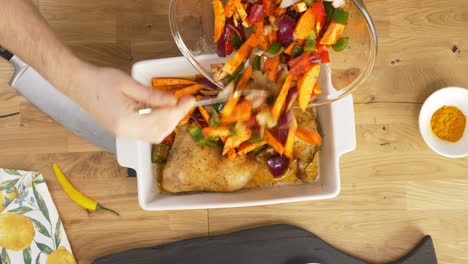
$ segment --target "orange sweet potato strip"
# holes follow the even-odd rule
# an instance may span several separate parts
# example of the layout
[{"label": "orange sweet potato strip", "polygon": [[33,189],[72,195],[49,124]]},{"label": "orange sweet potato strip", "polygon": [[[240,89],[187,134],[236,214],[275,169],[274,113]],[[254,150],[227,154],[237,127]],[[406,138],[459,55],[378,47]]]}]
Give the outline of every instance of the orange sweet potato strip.
[{"label": "orange sweet potato strip", "polygon": [[226,137],[231,136],[231,133],[228,127],[226,126],[222,126],[220,127],[207,127],[202,129],[202,132],[203,136],[223,137]]},{"label": "orange sweet potato strip", "polygon": [[198,90],[202,89],[204,86],[199,84],[195,84],[181,89],[176,91],[174,94],[177,97],[175,98],[180,98],[186,95],[191,95],[195,94]]},{"label": "orange sweet potato strip", "polygon": [[242,76],[237,85],[236,90],[242,90],[246,88],[252,75],[253,71],[251,66],[248,66],[244,72]]},{"label": "orange sweet potato strip", "polygon": [[308,105],[316,83],[320,72],[320,66],[319,64],[315,64],[312,68],[305,73],[298,82],[298,86],[299,92],[298,94],[299,106],[303,111],[305,111]]},{"label": "orange sweet potato strip", "polygon": [[247,17],[247,13],[243,6],[241,2],[241,0],[234,0],[234,4],[235,6],[236,12],[240,17],[243,22]]},{"label": "orange sweet potato strip", "polygon": [[233,112],[229,115],[228,116],[224,115],[221,117],[221,122],[224,124],[229,124],[234,123],[240,121],[246,121],[250,119],[251,117],[252,107],[250,103],[246,101],[243,101],[236,106]]},{"label": "orange sweet potato strip", "polygon": [[224,11],[225,15],[227,18],[231,18],[234,14],[235,10],[235,7],[234,0],[228,0],[228,1],[225,7]]},{"label": "orange sweet potato strip", "polygon": [[300,128],[297,128],[297,129],[295,133],[297,137],[306,142],[313,145],[320,145],[321,143],[321,138],[320,134],[316,131],[312,131]]},{"label": "orange sweet potato strip", "polygon": [[225,22],[225,14],[223,5],[221,1],[219,0],[213,0],[213,9],[215,18],[214,29],[214,34],[213,39],[214,37],[214,42],[217,42],[220,38],[221,37],[224,30]]},{"label": "orange sweet potato strip", "polygon": [[278,74],[278,68],[280,64],[280,56],[276,56],[272,58],[267,58],[265,62],[264,69],[265,72],[270,80],[274,82],[276,81]]},{"label": "orange sweet potato strip", "polygon": [[171,78],[153,78],[152,81],[152,85],[154,88],[161,87],[171,86],[180,85],[191,85],[198,84],[198,83],[192,80],[183,79]]},{"label": "orange sweet potato strip", "polygon": [[267,144],[273,148],[278,154],[282,155],[284,152],[284,147],[279,140],[278,140],[268,131],[266,131],[266,140]]},{"label": "orange sweet potato strip", "polygon": [[332,45],[334,44],[340,39],[345,28],[345,25],[340,24],[335,22],[331,22],[324,35],[320,41],[320,44],[327,45]]},{"label": "orange sweet potato strip", "polygon": [[266,144],[267,144],[266,140],[262,140],[262,141],[255,143],[244,142],[239,146],[237,154],[240,156],[244,156],[248,153]]},{"label": "orange sweet potato strip", "polygon": [[233,149],[237,147],[243,143],[244,142],[250,139],[251,135],[251,131],[249,128],[245,128],[243,131],[239,131],[239,133],[238,135],[234,135],[228,138],[225,143],[223,150],[223,155],[224,155],[231,149]]},{"label": "orange sweet potato strip", "polygon": [[222,70],[227,73],[229,74],[233,74],[236,70],[244,61],[250,54],[253,48],[257,46],[259,41],[258,37],[254,34],[252,34],[240,48],[228,61],[223,67]]},{"label": "orange sweet potato strip", "polygon": [[292,75],[288,74],[284,83],[276,100],[273,106],[272,111],[272,115],[275,120],[278,120],[285,103],[286,97],[291,86],[292,80],[293,79]]},{"label": "orange sweet potato strip", "polygon": [[234,97],[232,97],[228,99],[228,100],[223,108],[221,113],[222,117],[226,118],[226,117],[231,115],[233,112],[235,108],[240,97],[238,96]]},{"label": "orange sweet potato strip", "polygon": [[300,18],[294,30],[293,35],[296,39],[306,39],[314,28],[315,26],[315,17],[311,8],[309,8]]},{"label": "orange sweet potato strip", "polygon": [[294,142],[296,134],[297,127],[297,123],[295,118],[293,114],[290,128],[288,134],[284,150],[284,155],[290,159],[293,159],[294,157]]},{"label": "orange sweet potato strip", "polygon": [[200,112],[204,120],[209,124],[210,122],[210,115],[203,106],[199,106],[198,109]]}]

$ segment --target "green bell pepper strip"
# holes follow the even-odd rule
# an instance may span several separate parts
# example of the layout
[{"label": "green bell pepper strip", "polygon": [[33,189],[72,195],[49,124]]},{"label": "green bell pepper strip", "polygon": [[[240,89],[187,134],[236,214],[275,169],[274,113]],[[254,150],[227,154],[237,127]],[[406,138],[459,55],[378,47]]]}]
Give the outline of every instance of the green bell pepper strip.
[{"label": "green bell pepper strip", "polygon": [[227,75],[224,79],[223,81],[225,85],[227,85],[236,78],[239,74],[244,68],[244,64],[241,64],[232,75]]},{"label": "green bell pepper strip", "polygon": [[213,108],[210,112],[210,125],[214,127],[217,127],[221,125],[221,123],[218,112]]},{"label": "green bell pepper strip", "polygon": [[295,46],[293,49],[292,53],[291,54],[291,59],[293,59],[297,57],[298,57],[303,54],[304,50],[303,48],[299,46]]},{"label": "green bell pepper strip", "polygon": [[271,45],[267,51],[269,53],[274,54],[278,54],[281,50],[281,48],[282,46],[280,42],[275,42],[272,44]]},{"label": "green bell pepper strip", "polygon": [[349,41],[348,38],[341,38],[332,46],[333,50],[338,52],[344,50],[347,46]]},{"label": "green bell pepper strip", "polygon": [[304,51],[308,52],[312,52],[316,51],[316,35],[315,31],[312,31],[306,40],[304,46]]},{"label": "green bell pepper strip", "polygon": [[202,129],[197,125],[193,124],[189,129],[189,132],[193,138],[197,143],[203,139],[204,138],[202,133]]},{"label": "green bell pepper strip", "polygon": [[339,9],[335,9],[333,13],[332,20],[333,21],[337,23],[346,25],[348,20],[349,14],[348,12],[342,9],[338,8]]},{"label": "green bell pepper strip", "polygon": [[151,156],[152,162],[154,163],[161,164],[165,164],[167,161],[169,155],[170,147],[168,144],[163,143],[161,144],[153,145]]},{"label": "green bell pepper strip", "polygon": [[242,43],[242,42],[238,34],[236,33],[235,32],[232,38],[231,37],[231,42],[233,46],[234,49],[237,50],[241,47]]},{"label": "green bell pepper strip", "polygon": [[256,54],[253,58],[252,64],[252,68],[254,71],[258,71],[261,70],[261,56],[257,55]]},{"label": "green bell pepper strip", "polygon": [[331,21],[334,11],[334,7],[333,7],[331,2],[325,2],[322,4],[324,4],[326,15],[327,24]]}]

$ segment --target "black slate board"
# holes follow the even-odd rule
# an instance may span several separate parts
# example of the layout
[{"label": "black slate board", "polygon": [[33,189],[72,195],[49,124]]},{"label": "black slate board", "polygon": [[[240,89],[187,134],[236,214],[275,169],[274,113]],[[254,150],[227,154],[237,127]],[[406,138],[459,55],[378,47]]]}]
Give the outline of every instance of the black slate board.
[{"label": "black slate board", "polygon": [[[224,235],[206,237],[184,240],[152,247],[135,249],[99,258],[92,264],[118,264],[122,263],[143,264],[175,264],[179,263],[202,264],[210,264],[214,263],[231,264],[248,263],[257,264],[304,264],[309,263],[332,264],[363,264],[367,262],[355,258],[334,248],[313,234],[303,229],[289,225],[274,225],[270,226],[246,230]],[[426,236],[414,250],[394,264],[437,264],[437,261],[431,236]]]}]

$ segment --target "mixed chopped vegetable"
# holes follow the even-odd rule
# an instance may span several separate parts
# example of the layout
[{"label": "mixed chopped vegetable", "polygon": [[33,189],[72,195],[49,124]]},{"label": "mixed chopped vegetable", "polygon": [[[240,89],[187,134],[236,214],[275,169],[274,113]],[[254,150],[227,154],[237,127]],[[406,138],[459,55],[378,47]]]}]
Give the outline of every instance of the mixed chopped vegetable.
[{"label": "mixed chopped vegetable", "polygon": [[[314,84],[316,80],[311,79],[319,69],[321,63],[330,63],[328,50],[341,51],[347,47],[349,39],[342,37],[348,20],[349,14],[344,8],[346,0],[227,0],[223,10],[222,0],[213,0],[213,6],[215,21],[214,40],[217,44],[217,54],[221,57],[230,56],[226,64],[212,67],[212,73],[216,81],[221,81],[227,84],[234,80],[233,76],[247,72],[254,83],[259,87],[255,72],[263,73],[269,80],[277,85],[282,85],[288,76],[292,76],[291,85],[303,83],[302,87],[308,87],[309,100],[305,103],[305,95],[302,91],[302,110],[306,107],[309,101],[319,93],[319,87]],[[264,83],[263,89],[268,89],[272,87],[272,83]],[[235,89],[245,89],[245,82],[240,86]],[[308,79],[304,84],[303,79]]]},{"label": "mixed chopped vegetable", "polygon": [[[345,0],[228,0],[225,5],[219,0],[213,0],[213,10],[215,15],[213,40],[217,45],[217,54],[221,57],[230,56],[225,64],[215,64],[210,67],[215,80],[234,87],[236,91],[248,89],[267,90],[270,96],[258,97],[242,96],[235,92],[226,103],[195,108],[180,122],[180,126],[187,130],[198,145],[220,148],[220,153],[232,160],[249,155],[259,155],[266,150],[274,153],[269,155],[266,162],[273,176],[278,177],[284,174],[290,162],[296,159],[294,148],[297,140],[313,145],[321,145],[321,137],[319,133],[299,126],[292,108],[295,104],[305,112],[311,100],[321,93],[321,89],[317,82],[322,64],[330,62],[328,50],[341,51],[345,49],[349,39],[342,37],[350,14],[344,9]],[[156,89],[171,90],[177,97],[192,95],[199,99],[214,97],[220,92],[219,88],[200,75],[193,79],[175,79],[155,78],[152,85]],[[153,148],[153,162],[162,164],[166,162],[174,138],[172,134],[162,143]]]},{"label": "mixed chopped vegetable", "polygon": [[[293,79],[292,75],[288,75],[278,94],[272,94],[270,98],[249,98],[249,96],[234,96],[224,103],[207,106],[200,106],[191,110],[179,125],[179,129],[186,129],[199,146],[219,148],[221,154],[232,160],[242,157],[259,155],[268,148],[273,152],[266,161],[273,176],[278,177],[287,171],[290,160],[294,160],[294,143],[298,138],[307,144],[320,145],[321,137],[317,131],[306,130],[298,126],[292,108],[294,99],[303,97],[300,89],[291,85]],[[177,79],[157,78],[153,79],[153,89],[162,89],[177,94],[185,91],[199,99],[204,99],[216,96],[221,90],[202,76],[197,76],[191,79]],[[153,146],[152,155],[152,162],[164,165],[168,159],[170,150],[175,137],[175,132],[166,138],[162,143]],[[233,77],[233,81],[237,80],[237,86],[243,82],[248,83],[250,79],[244,76],[252,76],[254,70],[250,67],[245,70],[244,75],[238,73]],[[312,67],[304,79],[303,83],[308,83],[310,78],[315,78],[317,73],[317,67]],[[191,89],[198,86],[202,87],[198,89]]]}]

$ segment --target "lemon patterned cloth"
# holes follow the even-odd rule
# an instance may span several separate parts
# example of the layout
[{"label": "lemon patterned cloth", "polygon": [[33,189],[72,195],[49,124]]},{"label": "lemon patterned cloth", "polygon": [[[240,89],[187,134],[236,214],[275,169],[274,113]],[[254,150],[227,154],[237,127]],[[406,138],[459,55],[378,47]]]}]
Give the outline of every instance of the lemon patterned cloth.
[{"label": "lemon patterned cloth", "polygon": [[75,263],[69,242],[66,235],[62,224],[45,182],[41,174],[37,172],[32,172],[7,169],[0,169],[0,263],[10,264],[33,263],[61,263],[66,264],[71,263]]}]

